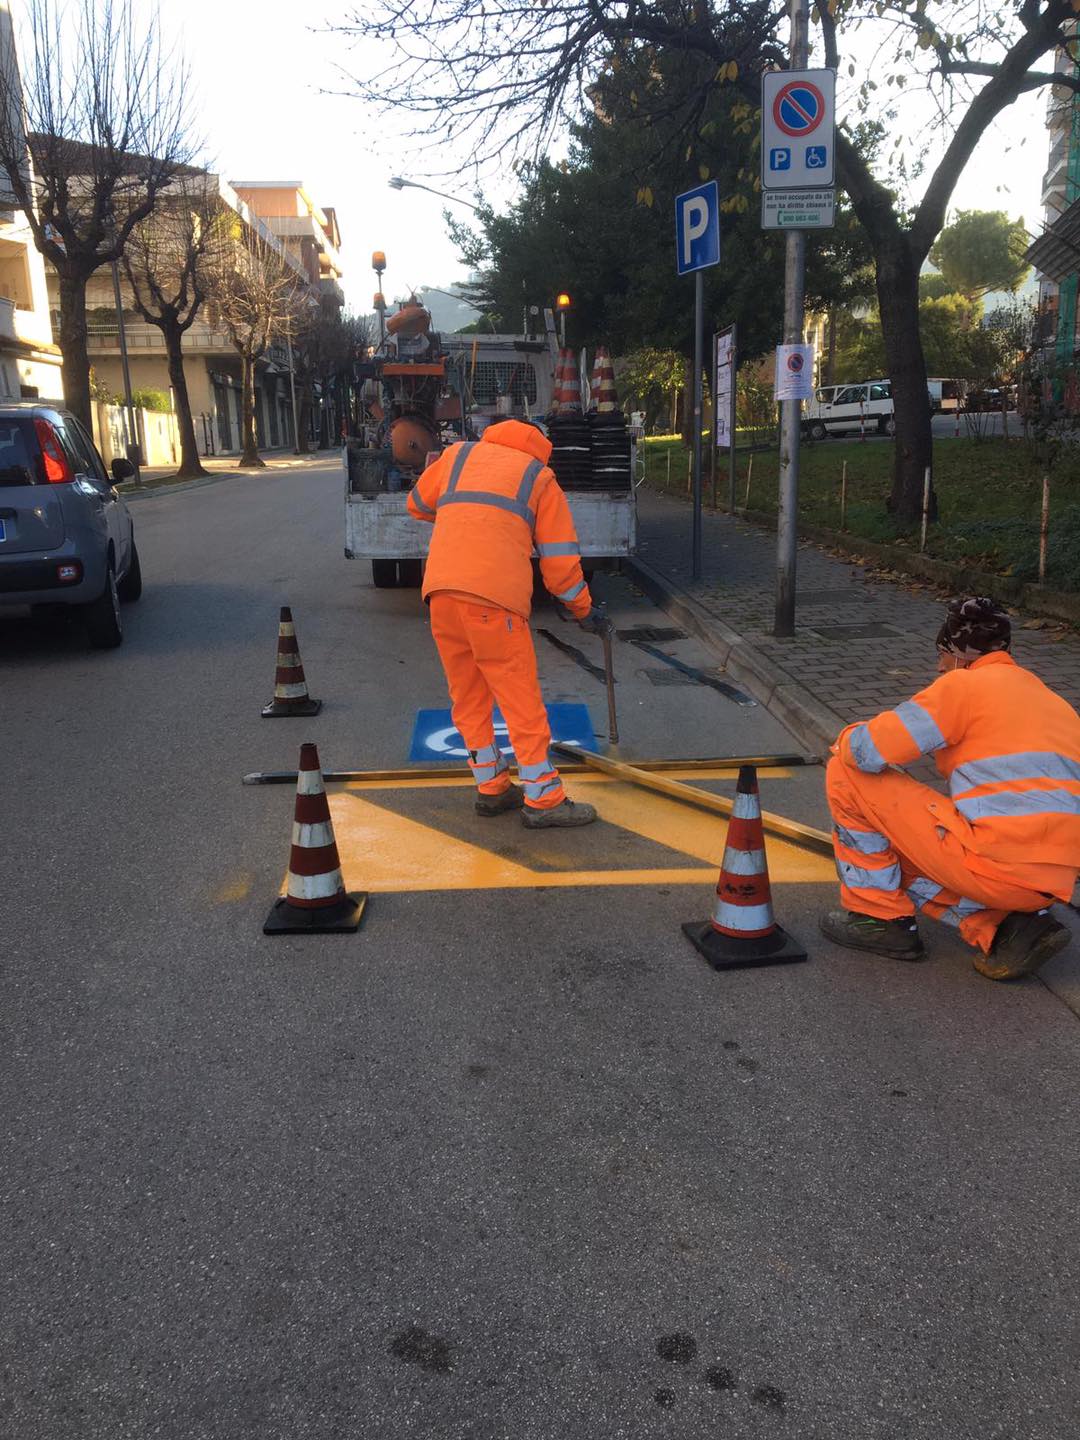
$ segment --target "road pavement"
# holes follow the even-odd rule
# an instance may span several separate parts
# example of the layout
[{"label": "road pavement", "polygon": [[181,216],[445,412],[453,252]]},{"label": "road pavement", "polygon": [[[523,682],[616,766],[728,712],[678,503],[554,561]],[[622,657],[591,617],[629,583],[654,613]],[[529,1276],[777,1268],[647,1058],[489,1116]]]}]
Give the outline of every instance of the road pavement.
[{"label": "road pavement", "polygon": [[[346,880],[373,893],[357,936],[267,939],[260,928],[286,863],[292,803],[287,787],[241,787],[245,772],[294,767],[300,740],[317,739],[325,768],[404,765],[416,710],[446,701],[417,592],[373,590],[366,566],[341,557],[340,477],[330,463],[154,494],[132,501],[147,587],[119,652],[89,652],[75,627],[0,621],[8,884],[4,892],[6,1154],[0,1172],[5,1250],[3,1433],[17,1440],[399,1440],[639,1440],[725,1436],[812,1440],[1058,1440],[1074,1428],[1078,1400],[1075,1085],[1080,1039],[1076,1018],[1038,982],[999,987],[977,978],[954,937],[936,934],[929,964],[885,965],[833,950],[814,937],[815,914],[835,896],[822,862],[770,843],[779,918],[811,949],[810,964],[715,975],[679,931],[710,910],[707,852],[696,810],[681,821],[622,787],[591,787],[605,823],[553,842],[470,814],[468,790],[334,797],[382,813],[350,829]],[[791,749],[777,722],[704,686],[655,682],[663,662],[624,642],[616,645],[623,757]],[[325,707],[315,720],[266,722],[279,604],[293,605],[308,682]],[[604,690],[592,675],[543,639],[537,641],[548,698],[584,703],[603,734]],[[767,806],[821,825],[820,770],[791,770],[762,781]],[[511,883],[434,888],[433,830],[455,864],[466,846],[491,857]],[[620,628],[671,625],[620,580],[606,585]],[[545,611],[536,620],[595,659],[597,644]],[[656,642],[693,667],[711,663],[692,640]]]}]

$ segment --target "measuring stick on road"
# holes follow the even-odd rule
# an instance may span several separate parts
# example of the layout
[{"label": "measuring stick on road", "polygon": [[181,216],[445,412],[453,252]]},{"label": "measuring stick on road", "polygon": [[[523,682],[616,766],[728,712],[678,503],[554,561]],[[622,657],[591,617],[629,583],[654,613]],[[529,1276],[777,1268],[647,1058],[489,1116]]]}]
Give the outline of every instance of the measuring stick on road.
[{"label": "measuring stick on road", "polygon": [[609,742],[617,745],[619,738],[616,710],[615,691],[615,683],[613,670],[612,641],[611,630],[607,629],[603,634],[602,638],[609,725]]}]

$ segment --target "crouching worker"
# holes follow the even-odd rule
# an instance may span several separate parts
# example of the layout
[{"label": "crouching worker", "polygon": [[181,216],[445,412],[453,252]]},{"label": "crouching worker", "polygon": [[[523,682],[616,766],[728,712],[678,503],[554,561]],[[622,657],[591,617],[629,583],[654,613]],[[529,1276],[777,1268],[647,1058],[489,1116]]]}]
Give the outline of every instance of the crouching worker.
[{"label": "crouching worker", "polygon": [[[988,598],[953,600],[937,639],[940,678],[913,699],[841,733],[827,771],[827,793],[834,824],[834,845],[844,908],[822,917],[821,932],[837,944],[903,960],[919,960],[925,953],[915,920],[918,913],[954,926],[975,951],[974,968],[991,979],[1004,980],[1032,973],[1067,944],[1070,932],[1048,913],[1053,901],[1070,899],[1080,868],[1080,715],[1063,699],[1011,658],[1009,618]],[[948,797],[889,767],[913,762],[921,755],[931,755],[948,785]]]},{"label": "crouching worker", "polygon": [[[422,474],[407,499],[411,516],[435,525],[422,590],[430,608],[432,633],[446,674],[454,723],[469,750],[470,764],[478,786],[476,813],[489,817],[520,807],[526,828],[581,826],[597,819],[594,807],[569,800],[549,755],[550,733],[528,621],[533,589],[532,553],[535,545],[545,586],[583,627],[600,635],[611,623],[594,606],[581,569],[579,545],[567,500],[547,462],[553,446],[535,426],[509,419],[487,427],[480,442],[453,444]],[[497,704],[506,723],[523,790],[511,784],[508,762],[494,738],[493,705]]]}]

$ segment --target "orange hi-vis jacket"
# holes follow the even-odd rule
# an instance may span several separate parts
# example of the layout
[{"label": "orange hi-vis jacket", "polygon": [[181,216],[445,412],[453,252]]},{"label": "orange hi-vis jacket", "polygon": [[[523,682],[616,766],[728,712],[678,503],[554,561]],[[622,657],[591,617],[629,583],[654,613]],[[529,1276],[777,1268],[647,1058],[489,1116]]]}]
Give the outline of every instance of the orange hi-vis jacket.
[{"label": "orange hi-vis jacket", "polygon": [[453,444],[422,474],[408,497],[408,510],[414,518],[435,523],[423,586],[424,598],[442,590],[475,597],[527,618],[531,610],[533,583],[531,559],[535,547],[546,588],[580,620],[592,609],[592,599],[581,569],[579,544],[569,506],[553,472],[546,466],[553,446],[531,425],[509,420],[487,429],[479,442]]},{"label": "orange hi-vis jacket", "polygon": [[983,655],[969,667],[944,674],[914,698],[864,724],[848,727],[839,738],[836,749],[842,762],[868,774],[914,761],[919,755],[931,755],[948,785],[953,806],[941,805],[938,824],[952,832],[969,852],[1000,864],[1061,865],[1080,870],[1080,714],[1003,650]]}]

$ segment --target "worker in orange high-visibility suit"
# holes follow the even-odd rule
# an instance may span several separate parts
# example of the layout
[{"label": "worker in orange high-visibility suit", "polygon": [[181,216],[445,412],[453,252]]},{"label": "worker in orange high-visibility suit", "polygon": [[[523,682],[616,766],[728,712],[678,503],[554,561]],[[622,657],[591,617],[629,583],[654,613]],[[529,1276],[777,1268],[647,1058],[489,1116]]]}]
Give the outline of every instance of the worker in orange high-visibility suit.
[{"label": "worker in orange high-visibility suit", "polygon": [[[536,659],[528,623],[533,591],[532,553],[535,548],[546,587],[584,627],[601,634],[611,625],[593,602],[581,569],[579,545],[567,500],[547,464],[553,447],[535,426],[511,419],[488,426],[479,442],[452,444],[420,477],[407,499],[412,516],[435,524],[422,591],[429,604],[432,631],[448,681],[454,722],[470,751],[470,764],[478,786],[476,812],[487,817],[522,807],[522,822],[529,828],[584,825],[596,819],[594,807],[569,800],[549,755],[550,731],[538,679]],[[508,762],[495,741],[492,706],[497,703],[507,726],[523,790],[511,784]]]},{"label": "worker in orange high-visibility suit", "polygon": [[[975,969],[994,980],[1029,974],[1068,944],[1070,932],[1048,913],[1052,902],[1070,900],[1080,868],[1080,717],[1068,703],[1011,658],[1009,618],[988,598],[971,597],[952,602],[938,638],[940,678],[908,702],[841,732],[825,775],[844,910],[829,913],[820,922],[823,933],[838,944],[911,961],[925,955],[914,917],[919,913],[955,926],[975,951]],[[929,754],[948,783],[948,797],[889,767],[912,762]]]}]

